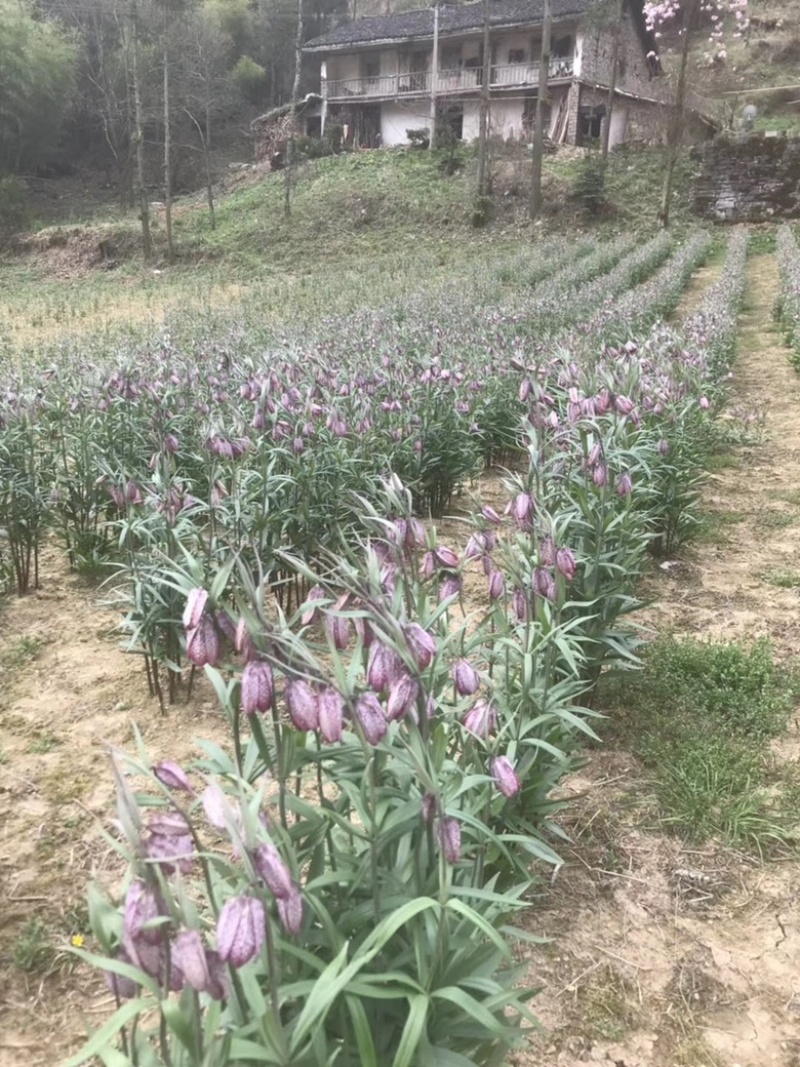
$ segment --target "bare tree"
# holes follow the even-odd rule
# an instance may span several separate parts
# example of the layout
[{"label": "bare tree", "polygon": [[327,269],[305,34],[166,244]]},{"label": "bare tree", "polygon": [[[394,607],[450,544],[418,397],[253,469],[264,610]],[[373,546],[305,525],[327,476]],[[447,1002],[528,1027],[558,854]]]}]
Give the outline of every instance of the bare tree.
[{"label": "bare tree", "polygon": [[489,162],[489,122],[490,100],[491,56],[490,25],[490,0],[483,0],[483,61],[479,103],[479,125],[476,197],[476,219],[485,220],[490,185]]},{"label": "bare tree", "polygon": [[286,151],[284,200],[284,213],[287,218],[291,215],[291,193],[295,148],[295,133],[301,72],[303,31],[303,0],[297,0],[297,24],[295,42],[295,65],[291,99],[289,132]]},{"label": "bare tree", "polygon": [[602,135],[602,144],[601,151],[603,162],[607,160],[610,144],[611,119],[613,115],[619,67],[619,56],[622,26],[624,14],[624,0],[616,0],[616,8],[612,25],[612,48],[611,65],[608,90]]},{"label": "bare tree", "polygon": [[540,59],[533,142],[531,187],[530,192],[529,212],[531,221],[539,217],[542,207],[542,169],[544,149],[544,107],[549,98],[548,87],[549,81],[552,17],[551,0],[544,0],[544,5]]}]

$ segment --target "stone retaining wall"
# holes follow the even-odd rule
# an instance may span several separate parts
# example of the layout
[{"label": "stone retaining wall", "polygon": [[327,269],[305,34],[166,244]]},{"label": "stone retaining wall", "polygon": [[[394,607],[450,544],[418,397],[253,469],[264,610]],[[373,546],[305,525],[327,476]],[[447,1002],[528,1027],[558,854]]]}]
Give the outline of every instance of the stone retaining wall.
[{"label": "stone retaining wall", "polygon": [[695,211],[706,218],[723,222],[758,222],[772,219],[800,217],[800,138],[772,137],[752,135],[736,139],[717,139],[704,149],[702,171],[695,182],[693,195]]}]

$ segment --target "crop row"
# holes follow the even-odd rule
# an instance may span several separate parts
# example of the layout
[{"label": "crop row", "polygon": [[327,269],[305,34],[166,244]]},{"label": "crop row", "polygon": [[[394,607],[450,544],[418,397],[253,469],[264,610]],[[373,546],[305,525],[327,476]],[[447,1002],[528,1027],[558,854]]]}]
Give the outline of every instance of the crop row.
[{"label": "crop row", "polygon": [[777,238],[778,256],[781,279],[781,294],[777,305],[776,312],[784,332],[786,342],[792,349],[791,361],[796,370],[800,370],[800,250],[792,230],[787,224],[779,229]]},{"label": "crop row", "polygon": [[[329,448],[333,456],[323,477],[334,479],[357,395],[392,405],[396,398],[403,418],[442,419],[434,399],[457,372],[438,354],[415,354],[408,385],[416,376],[430,389],[430,405],[405,414],[403,396],[387,392],[396,367],[353,381],[351,371],[316,358],[310,394],[297,362],[258,377],[251,366],[233,397],[231,379],[208,384],[229,394],[226,410],[243,408],[242,423],[263,412],[265,427],[247,440],[219,433],[208,438],[196,465],[211,465],[205,498],[176,492],[193,459],[183,443],[197,418],[191,394],[207,395],[199,373],[187,385],[188,362],[170,358],[179,382],[167,389],[171,411],[183,396],[188,410],[181,424],[166,421],[142,381],[116,377],[107,408],[154,425],[160,443],[147,485],[112,480],[102,486],[117,508],[132,605],[127,619],[142,651],[148,648],[174,675],[181,660],[207,672],[231,730],[230,747],[201,743],[203,758],[184,768],[168,758],[153,765],[142,744],[135,759],[115,758],[121,850],[129,873],[121,897],[90,896],[92,946],[77,953],[102,968],[120,1006],[71,1065],[120,1044],[127,1061],[189,1065],[251,1061],[288,1067],[499,1063],[533,1024],[511,949],[519,933],[509,926],[531,886],[530,862],[557,863],[558,831],[553,822],[552,789],[570,768],[579,737],[593,734],[592,691],[603,669],[636,663],[636,638],[626,619],[638,606],[636,587],[648,551],[672,552],[692,526],[707,422],[722,395],[732,348],[660,326],[622,343],[598,345],[591,360],[520,345],[504,363],[505,385],[514,385],[519,438],[528,457],[507,485],[507,507],[474,506],[463,545],[443,542],[415,513],[417,501],[394,471],[375,479],[375,494],[351,496],[330,516],[326,543],[307,556],[288,534],[276,541],[264,537],[272,509],[313,507],[276,461],[294,431],[274,437],[280,420],[312,418],[311,404],[325,405],[326,448],[308,448],[307,462],[318,465]],[[733,307],[743,273],[742,244],[734,244],[710,307]],[[462,597],[466,577],[485,581],[485,597],[470,605]],[[276,573],[300,592],[291,602],[274,582]],[[469,362],[458,371],[467,390],[478,379]],[[131,455],[145,454],[144,441],[132,440]]]}]

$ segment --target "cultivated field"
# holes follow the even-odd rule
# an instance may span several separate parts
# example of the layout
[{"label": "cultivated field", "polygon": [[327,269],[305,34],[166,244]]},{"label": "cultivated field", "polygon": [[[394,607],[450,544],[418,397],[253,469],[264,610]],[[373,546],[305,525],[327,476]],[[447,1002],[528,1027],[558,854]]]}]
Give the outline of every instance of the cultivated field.
[{"label": "cultivated field", "polygon": [[797,1063],[797,759],[800,428],[797,417],[798,255],[794,234],[733,230],[666,235],[427,244],[365,265],[238,285],[216,273],[200,287],[155,276],[145,290],[111,278],[77,305],[23,286],[4,297],[0,437],[0,706],[3,922],[0,926],[1,1065],[101,1061],[111,1064],[576,1064],[588,1061],[703,1067]]}]

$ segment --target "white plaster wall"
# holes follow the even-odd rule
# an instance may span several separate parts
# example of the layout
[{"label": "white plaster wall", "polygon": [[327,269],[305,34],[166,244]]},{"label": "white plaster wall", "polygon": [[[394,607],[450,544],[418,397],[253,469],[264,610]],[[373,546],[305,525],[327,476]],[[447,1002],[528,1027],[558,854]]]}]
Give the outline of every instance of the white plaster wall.
[{"label": "white plaster wall", "polygon": [[523,100],[519,99],[509,100],[495,98],[491,102],[489,120],[490,136],[499,137],[505,140],[512,139],[519,139],[522,135]]},{"label": "white plaster wall", "polygon": [[507,65],[509,61],[509,50],[523,50],[525,54],[525,62],[538,61],[538,55],[532,55],[532,35],[529,30],[527,33],[521,32],[511,35],[505,35],[497,38],[492,42],[497,65]]},{"label": "white plaster wall", "polygon": [[479,108],[478,101],[473,99],[464,102],[462,138],[465,142],[470,142],[476,140],[479,135]]},{"label": "white plaster wall", "polygon": [[574,55],[574,76],[580,79],[582,71],[582,61],[585,37],[583,33],[578,33],[575,40]]},{"label": "white plaster wall", "polygon": [[391,103],[382,103],[381,108],[381,141],[383,146],[389,147],[408,144],[406,129],[413,129],[430,128],[430,114],[429,101],[421,100],[413,104],[403,105]]},{"label": "white plaster wall", "polygon": [[617,98],[612,112],[609,139],[610,146],[613,147],[624,142],[626,138],[628,114],[627,109],[621,106]]},{"label": "white plaster wall", "polygon": [[337,81],[341,80],[356,79],[360,77],[360,57],[357,55],[337,55],[329,57],[327,64],[327,76],[328,80]]}]

